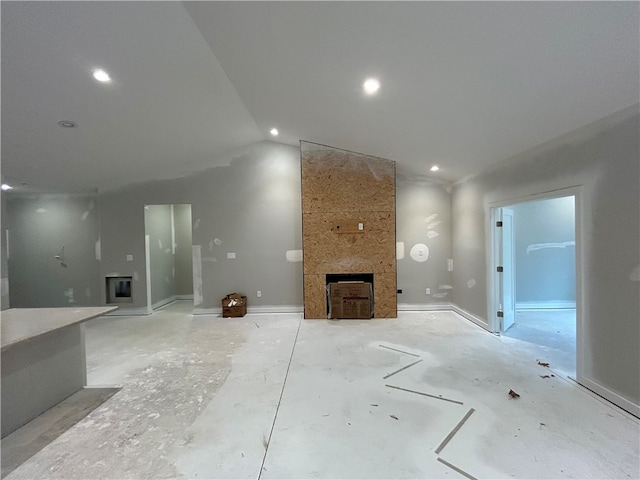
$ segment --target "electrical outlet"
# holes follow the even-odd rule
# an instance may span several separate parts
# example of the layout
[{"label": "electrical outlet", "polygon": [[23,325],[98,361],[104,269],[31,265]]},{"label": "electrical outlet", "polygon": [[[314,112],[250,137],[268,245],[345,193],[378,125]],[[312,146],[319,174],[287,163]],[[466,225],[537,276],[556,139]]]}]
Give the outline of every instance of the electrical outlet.
[{"label": "electrical outlet", "polygon": [[430,295],[431,294],[431,290],[430,288],[426,288],[425,293],[426,295]]},{"label": "electrical outlet", "polygon": [[397,294],[402,294],[403,292],[403,290],[401,289],[397,289]]},{"label": "electrical outlet", "polygon": [[228,252],[227,255],[227,259],[236,259],[236,254],[233,252]]},{"label": "electrical outlet", "polygon": [[259,289],[257,292],[257,297],[261,297],[262,295],[262,293]]}]

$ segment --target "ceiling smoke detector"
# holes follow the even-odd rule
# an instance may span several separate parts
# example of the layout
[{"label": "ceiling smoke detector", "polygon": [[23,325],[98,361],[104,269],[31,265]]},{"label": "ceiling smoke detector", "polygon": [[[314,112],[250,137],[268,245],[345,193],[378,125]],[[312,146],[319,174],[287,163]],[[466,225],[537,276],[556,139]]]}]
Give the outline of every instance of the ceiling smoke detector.
[{"label": "ceiling smoke detector", "polygon": [[78,126],[76,122],[70,121],[64,121],[64,120],[58,122],[58,125],[64,128],[75,128]]}]

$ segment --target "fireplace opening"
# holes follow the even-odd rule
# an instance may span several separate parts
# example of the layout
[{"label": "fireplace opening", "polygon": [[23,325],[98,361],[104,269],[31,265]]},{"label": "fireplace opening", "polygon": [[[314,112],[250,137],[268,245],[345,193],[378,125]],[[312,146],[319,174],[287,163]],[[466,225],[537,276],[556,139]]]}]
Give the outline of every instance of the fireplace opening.
[{"label": "fireplace opening", "polygon": [[369,319],[374,317],[374,309],[373,294],[374,282],[373,273],[355,273],[353,274],[326,274],[327,306],[328,318],[341,319]]}]

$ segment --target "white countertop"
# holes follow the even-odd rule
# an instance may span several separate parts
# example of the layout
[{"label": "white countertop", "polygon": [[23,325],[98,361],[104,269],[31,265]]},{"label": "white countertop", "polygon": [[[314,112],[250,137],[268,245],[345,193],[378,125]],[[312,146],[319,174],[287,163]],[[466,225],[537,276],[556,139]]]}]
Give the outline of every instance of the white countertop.
[{"label": "white countertop", "polygon": [[107,307],[87,307],[65,308],[42,308],[8,309],[0,313],[1,345],[2,350],[19,343],[74,324],[79,323],[104,315],[117,309],[118,307],[111,306]]}]

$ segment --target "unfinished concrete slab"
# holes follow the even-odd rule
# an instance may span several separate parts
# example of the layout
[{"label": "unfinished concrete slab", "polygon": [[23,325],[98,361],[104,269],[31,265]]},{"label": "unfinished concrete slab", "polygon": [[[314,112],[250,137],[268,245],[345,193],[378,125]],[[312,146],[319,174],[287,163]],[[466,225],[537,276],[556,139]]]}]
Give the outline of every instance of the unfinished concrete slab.
[{"label": "unfinished concrete slab", "polygon": [[[538,365],[534,354],[521,352],[451,312],[401,312],[398,319],[376,319],[364,321],[304,321],[301,314],[250,315],[237,319],[190,315],[189,303],[178,303],[147,317],[116,318],[87,324],[86,332],[90,384],[120,383],[123,389],[9,474],[6,478],[393,478],[637,478],[639,473],[640,421],[561,376],[545,376],[554,370]],[[521,395],[511,399],[509,389]]]}]

